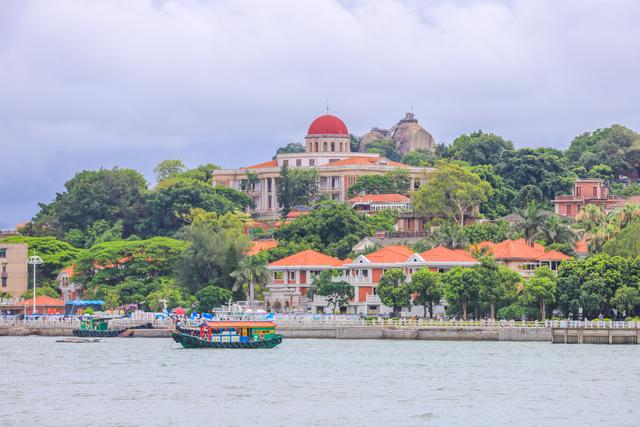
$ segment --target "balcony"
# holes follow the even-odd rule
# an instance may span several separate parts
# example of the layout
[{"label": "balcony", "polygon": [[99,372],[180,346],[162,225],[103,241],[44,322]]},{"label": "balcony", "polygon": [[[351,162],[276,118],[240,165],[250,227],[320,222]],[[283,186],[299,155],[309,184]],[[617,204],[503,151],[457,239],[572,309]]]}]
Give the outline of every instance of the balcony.
[{"label": "balcony", "polygon": [[370,277],[354,276],[337,276],[332,278],[333,283],[334,282],[339,282],[343,281],[353,285],[371,285],[373,284]]}]

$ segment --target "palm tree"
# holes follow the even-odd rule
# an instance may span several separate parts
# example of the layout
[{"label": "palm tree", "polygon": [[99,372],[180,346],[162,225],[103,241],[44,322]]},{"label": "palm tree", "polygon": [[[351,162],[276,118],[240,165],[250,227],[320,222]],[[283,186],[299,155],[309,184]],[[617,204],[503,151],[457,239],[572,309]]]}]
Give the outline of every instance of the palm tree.
[{"label": "palm tree", "polygon": [[467,237],[463,234],[462,227],[452,222],[447,222],[442,225],[429,236],[428,240],[432,247],[439,246],[443,246],[450,249],[463,249],[468,247],[469,241]]},{"label": "palm tree", "polygon": [[516,230],[521,231],[529,246],[533,246],[534,240],[539,234],[543,227],[546,220],[544,213],[535,202],[530,202],[525,209],[519,212],[523,219],[518,223],[515,224]]},{"label": "palm tree", "polygon": [[616,218],[620,229],[624,228],[631,222],[639,218],[640,218],[640,205],[631,203],[626,205],[621,209],[617,213]]},{"label": "palm tree", "polygon": [[592,231],[598,227],[604,225],[607,221],[607,216],[605,212],[597,205],[585,205],[580,211],[577,215],[576,218],[577,221],[582,224],[583,228],[588,231]]},{"label": "palm tree", "polygon": [[250,302],[254,301],[255,295],[255,286],[264,287],[270,282],[270,276],[266,267],[266,263],[263,258],[255,256],[247,256],[240,261],[238,267],[231,275],[236,280],[232,291],[238,291],[244,284],[248,284],[249,288],[249,293],[248,298]]},{"label": "palm tree", "polygon": [[574,245],[577,239],[576,233],[557,215],[550,215],[539,230],[538,237],[544,240],[548,243],[563,243],[572,246]]}]

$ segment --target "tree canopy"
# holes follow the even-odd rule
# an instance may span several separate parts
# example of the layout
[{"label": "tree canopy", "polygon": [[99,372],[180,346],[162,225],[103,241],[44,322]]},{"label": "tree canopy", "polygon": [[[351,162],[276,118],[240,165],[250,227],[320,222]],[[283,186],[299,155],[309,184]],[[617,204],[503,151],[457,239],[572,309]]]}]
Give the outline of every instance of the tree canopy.
[{"label": "tree canopy", "polygon": [[486,134],[481,131],[477,131],[467,135],[462,135],[454,140],[449,149],[452,158],[464,161],[473,166],[480,165],[497,165],[499,162],[504,151],[514,151],[512,142],[508,141],[497,135],[493,134]]}]

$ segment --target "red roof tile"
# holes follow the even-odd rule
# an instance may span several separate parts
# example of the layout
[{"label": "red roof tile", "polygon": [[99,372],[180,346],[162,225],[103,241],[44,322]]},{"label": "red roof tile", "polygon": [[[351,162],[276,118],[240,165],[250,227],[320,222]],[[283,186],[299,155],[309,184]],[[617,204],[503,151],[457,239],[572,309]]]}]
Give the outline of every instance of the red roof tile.
[{"label": "red roof tile", "polygon": [[289,219],[294,219],[300,216],[306,215],[310,213],[310,211],[291,211],[287,214],[286,218]]},{"label": "red roof tile", "polygon": [[561,252],[553,250],[551,250],[543,253],[538,259],[542,261],[561,261],[566,259],[570,259],[571,257]]},{"label": "red roof tile", "polygon": [[[37,296],[35,300],[37,307],[47,307],[45,306],[54,307],[62,307],[65,305],[64,301],[48,296]],[[33,298],[31,299],[20,302],[15,305],[22,306],[33,306]]]},{"label": "red roof tile", "polygon": [[406,168],[408,165],[397,162],[391,161],[385,158],[379,157],[350,157],[344,159],[329,163],[320,165],[320,167],[347,166],[352,165],[386,165],[396,167],[402,167]]},{"label": "red roof tile", "polygon": [[343,261],[316,251],[308,249],[269,264],[269,267],[290,266],[326,266],[330,267],[335,266],[342,266]]},{"label": "red roof tile", "polygon": [[586,237],[585,237],[575,243],[574,249],[576,253],[588,253],[588,243]]},{"label": "red roof tile", "polygon": [[274,248],[278,246],[278,242],[274,239],[270,239],[266,240],[262,240],[252,241],[252,245],[246,255],[251,256],[255,255],[261,252]]},{"label": "red roof tile", "polygon": [[545,246],[535,243],[533,247],[527,245],[525,239],[518,239],[516,240],[506,240],[500,243],[484,242],[479,243],[477,246],[481,248],[485,247],[489,248],[489,252],[497,259],[533,260],[556,261],[560,261],[571,257],[557,251],[545,251]]},{"label": "red roof tile", "polygon": [[382,248],[370,254],[364,255],[371,263],[392,263],[405,262],[412,256],[414,252],[410,249],[404,246],[398,246],[390,245]]},{"label": "red roof tile", "polygon": [[478,262],[475,258],[465,251],[460,249],[453,250],[446,248],[442,246],[438,246],[422,253],[420,255],[425,261],[430,262]]},{"label": "red roof tile", "polygon": [[270,161],[269,161],[250,166],[241,168],[241,170],[244,169],[260,169],[265,168],[278,167],[278,163],[277,160],[272,160]]}]

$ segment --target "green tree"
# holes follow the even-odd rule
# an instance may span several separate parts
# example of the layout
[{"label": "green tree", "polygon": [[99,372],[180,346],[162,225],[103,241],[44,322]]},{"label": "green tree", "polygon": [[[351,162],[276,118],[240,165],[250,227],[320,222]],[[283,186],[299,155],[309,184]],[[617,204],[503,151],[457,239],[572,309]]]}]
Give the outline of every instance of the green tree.
[{"label": "green tree", "polygon": [[488,200],[488,196],[492,193],[491,186],[468,168],[454,163],[439,162],[437,169],[431,176],[427,183],[421,186],[412,196],[415,212],[448,218],[462,226],[464,222],[464,216],[470,212],[473,208]]},{"label": "green tree", "polygon": [[464,161],[472,165],[493,165],[498,163],[503,152],[514,150],[512,142],[508,141],[497,135],[493,134],[486,134],[481,131],[477,131],[467,135],[462,135],[454,140],[449,149],[452,156],[455,159]]},{"label": "green tree", "polygon": [[236,280],[234,286],[233,291],[240,291],[244,285],[248,285],[248,297],[249,301],[254,301],[256,293],[254,288],[258,287],[258,294],[261,295],[264,289],[270,282],[270,274],[266,267],[266,262],[264,257],[254,256],[247,256],[240,261],[238,265],[238,269],[230,275]]},{"label": "green tree", "polygon": [[309,205],[315,202],[318,197],[318,171],[314,168],[299,168],[291,169],[284,163],[280,170],[280,176],[277,180],[277,189],[278,199],[282,206],[282,213],[284,217],[294,205]]},{"label": "green tree", "polygon": [[352,197],[358,194],[406,194],[410,191],[411,179],[409,172],[405,169],[397,168],[382,175],[365,175],[359,176],[355,183],[348,189],[348,195]]},{"label": "green tree", "polygon": [[407,153],[402,157],[401,162],[408,165],[418,167],[424,167],[433,166],[437,160],[437,156],[433,152],[424,150],[415,150]]},{"label": "green tree", "polygon": [[510,234],[510,224],[505,221],[496,221],[492,222],[476,223],[467,225],[461,229],[464,239],[473,245],[484,241],[489,241],[497,243],[501,242],[509,238]]},{"label": "green tree", "polygon": [[431,271],[425,268],[417,270],[412,276],[411,281],[411,291],[415,294],[414,302],[423,306],[424,310],[424,316],[426,319],[427,313],[427,306],[430,320],[433,318],[433,306],[438,304],[443,295],[442,283],[440,273]]},{"label": "green tree", "polygon": [[377,140],[372,142],[366,146],[365,151],[369,153],[376,153],[381,155],[381,156],[393,161],[401,161],[401,156],[396,149],[394,141],[390,139],[384,140]]},{"label": "green tree", "polygon": [[526,281],[524,287],[524,295],[531,301],[535,301],[539,305],[541,318],[543,322],[546,318],[547,308],[547,304],[555,302],[557,286],[555,274],[547,267],[541,267],[535,270],[535,275]]},{"label": "green tree", "polygon": [[393,309],[392,317],[398,317],[402,307],[408,307],[411,302],[411,285],[406,282],[406,277],[401,269],[390,269],[385,272],[381,278],[377,287],[377,293],[383,303]]},{"label": "green tree", "polygon": [[620,314],[624,313],[628,316],[635,314],[637,309],[640,305],[640,289],[626,285],[624,285],[617,289],[611,301],[612,306],[616,308]]},{"label": "green tree", "polygon": [[450,249],[464,249],[468,247],[470,243],[464,232],[464,228],[455,223],[449,222],[445,222],[431,233],[431,235],[426,239],[429,247],[443,246]]},{"label": "green tree", "polygon": [[182,161],[178,160],[164,160],[159,163],[154,169],[155,178],[157,183],[180,174],[186,170],[186,166]]},{"label": "green tree", "polygon": [[603,251],[608,254],[613,256],[634,257],[640,257],[640,221],[636,221],[623,228],[619,235],[615,236],[604,244]]},{"label": "green tree", "polygon": [[488,196],[487,201],[480,205],[480,212],[488,218],[493,219],[506,215],[512,212],[512,205],[517,196],[516,192],[513,188],[509,187],[503,178],[496,174],[492,165],[479,165],[471,168],[471,171],[477,174],[483,180],[487,182],[491,185],[492,191]]},{"label": "green tree", "polygon": [[537,237],[545,241],[546,245],[550,245],[556,243],[561,243],[573,246],[577,239],[577,235],[564,220],[557,215],[549,215],[544,220]]},{"label": "green tree", "polygon": [[66,242],[57,239],[53,237],[39,237],[17,236],[11,236],[0,240],[0,242],[9,243],[19,243],[26,244],[30,255],[34,253],[42,258],[43,264],[38,267],[38,283],[43,278],[48,281],[53,281],[61,270],[75,262],[82,254],[83,250],[77,248]]},{"label": "green tree", "polygon": [[182,287],[178,286],[174,278],[161,277],[158,286],[156,290],[149,293],[146,298],[146,306],[152,311],[159,311],[164,308],[165,302],[168,309],[172,309],[181,306],[188,306],[190,302],[191,297],[184,295],[184,291]]},{"label": "green tree", "polygon": [[305,147],[300,143],[288,143],[288,144],[284,146],[277,149],[276,154],[277,155],[281,154],[294,153],[304,153],[305,151]]},{"label": "green tree", "polygon": [[479,294],[481,285],[481,275],[477,269],[465,268],[458,266],[442,274],[442,279],[444,287],[445,298],[449,301],[456,302],[462,311],[462,316],[465,321],[468,317],[468,308],[469,304],[475,305],[479,298]]},{"label": "green tree", "polygon": [[546,202],[545,197],[541,189],[536,185],[530,184],[524,186],[517,192],[515,200],[517,201],[513,203],[513,206],[521,209],[527,207],[530,203],[534,203],[538,205],[544,204]]},{"label": "green tree", "polygon": [[318,295],[325,296],[329,305],[333,307],[332,312],[335,313],[348,304],[349,300],[354,298],[355,294],[354,286],[344,281],[333,282],[332,278],[333,276],[331,271],[323,271],[314,280],[314,286]]},{"label": "green tree", "polygon": [[213,308],[226,304],[232,297],[232,292],[227,289],[213,285],[209,285],[199,290],[195,295],[198,305],[198,311],[203,313],[207,312],[211,312]]},{"label": "green tree", "polygon": [[103,220],[112,225],[118,221],[122,222],[123,229],[122,233],[125,238],[133,233],[137,222],[140,216],[143,202],[143,194],[146,189],[146,182],[143,176],[134,170],[114,168],[110,170],[102,169],[95,171],[83,171],[78,173],[70,180],[65,183],[66,191],[57,194],[55,200],[48,204],[40,204],[40,210],[34,219],[34,227],[43,229],[59,238],[63,238],[70,230],[75,229],[84,231],[98,220]]},{"label": "green tree", "polygon": [[534,246],[534,241],[541,233],[544,227],[546,220],[545,214],[536,203],[529,203],[529,205],[523,210],[519,212],[523,219],[514,225],[515,230],[522,233],[529,246]]},{"label": "green tree", "polygon": [[473,267],[479,273],[479,299],[489,305],[489,316],[491,320],[495,319],[495,311],[496,305],[505,300],[516,293],[516,285],[520,282],[521,278],[519,274],[503,266],[499,266],[492,258],[484,257],[479,265]]}]

